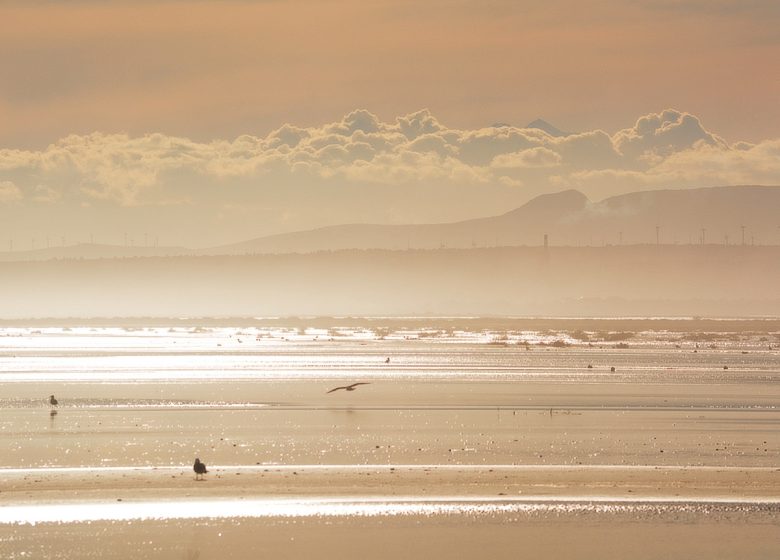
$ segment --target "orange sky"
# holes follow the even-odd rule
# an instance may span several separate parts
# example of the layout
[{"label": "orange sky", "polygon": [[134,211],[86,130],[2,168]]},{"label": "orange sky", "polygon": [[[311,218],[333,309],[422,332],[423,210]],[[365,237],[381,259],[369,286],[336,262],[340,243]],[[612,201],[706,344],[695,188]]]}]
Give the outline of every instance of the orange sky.
[{"label": "orange sky", "polygon": [[10,1],[0,2],[0,147],[41,147],[70,133],[125,131],[134,134],[156,131],[198,139],[233,138],[243,133],[263,134],[288,121],[304,126],[331,121],[362,106],[387,119],[426,107],[451,127],[474,128],[500,121],[520,125],[540,116],[567,130],[618,129],[629,125],[639,115],[673,106],[696,114],[729,141],[777,138],[780,120],[780,9],[775,1],[675,0],[537,1],[474,0],[390,1],[342,0],[208,1]]}]

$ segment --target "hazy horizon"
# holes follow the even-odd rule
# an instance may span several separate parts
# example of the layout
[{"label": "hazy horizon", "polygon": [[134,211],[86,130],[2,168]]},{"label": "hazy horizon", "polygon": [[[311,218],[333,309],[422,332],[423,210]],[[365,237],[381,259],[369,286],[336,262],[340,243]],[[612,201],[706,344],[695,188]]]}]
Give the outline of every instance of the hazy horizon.
[{"label": "hazy horizon", "polygon": [[[351,277],[319,251],[413,250],[399,259],[399,274],[420,283],[416,288],[376,279],[384,288],[383,312],[412,312],[437,293],[423,269],[460,294],[451,307],[479,314],[486,290],[510,263],[470,256],[487,268],[470,290],[456,278],[464,272],[432,250],[420,263],[414,250],[541,246],[582,248],[657,245],[703,245],[705,249],[677,262],[669,248],[660,267],[674,277],[696,276],[689,259],[699,259],[715,246],[778,245],[780,236],[780,83],[774,77],[780,54],[780,9],[768,2],[609,0],[593,7],[569,0],[530,2],[452,0],[381,2],[287,0],[55,2],[10,0],[0,3],[0,227],[0,260],[6,262],[8,290],[0,314],[42,308],[26,285],[41,285],[34,267],[10,262],[25,259],[100,259],[112,271],[122,257],[144,257],[131,272],[139,285],[127,286],[123,314],[141,306],[167,281],[186,283],[193,300],[179,302],[179,309],[202,304],[194,294],[213,293],[208,259],[198,262],[194,277],[174,268],[190,261],[171,257],[168,279],[155,277],[156,259],[175,254],[312,254],[296,262],[297,272],[313,285],[328,277],[347,295],[341,304],[370,312],[377,305],[360,283],[371,275],[372,258],[350,261]],[[742,270],[744,251],[712,251],[713,269],[746,282],[763,273],[755,300],[773,302],[779,298],[772,250]],[[62,274],[86,311],[91,299],[112,301],[121,280],[90,285],[91,268],[73,264],[76,277],[52,264],[40,274]],[[576,265],[597,275],[601,257],[581,262],[584,251],[567,253],[556,303],[538,304],[539,312],[590,291]],[[633,268],[652,266],[626,250],[609,259],[614,274],[603,283],[622,290],[621,281],[638,283],[627,305],[639,309],[644,278],[633,278]],[[718,284],[715,309],[738,309],[739,289],[698,275],[702,292]],[[234,270],[247,287],[269,275],[258,262]],[[327,292],[308,295],[304,307],[338,313]],[[274,286],[295,313],[294,279]],[[653,292],[653,299],[675,301],[681,289],[670,284],[668,293]],[[528,285],[545,291],[544,271]],[[684,286],[690,308],[698,288]],[[512,300],[506,287],[507,310],[524,306]],[[82,292],[74,278],[80,277],[93,291]],[[229,290],[229,278],[220,277],[220,289]],[[495,301],[484,312],[501,312]]]}]

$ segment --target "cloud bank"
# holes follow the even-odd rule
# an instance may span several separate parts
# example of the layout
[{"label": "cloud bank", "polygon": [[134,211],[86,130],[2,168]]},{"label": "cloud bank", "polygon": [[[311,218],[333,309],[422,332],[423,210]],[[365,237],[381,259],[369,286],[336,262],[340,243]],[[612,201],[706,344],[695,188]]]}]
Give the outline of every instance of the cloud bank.
[{"label": "cloud bank", "polygon": [[[99,208],[103,217],[119,211],[125,216],[151,209],[173,208],[182,221],[188,212],[216,228],[239,215],[261,217],[264,223],[232,235],[262,234],[347,221],[419,221],[455,219],[510,209],[540,193],[576,187],[594,200],[634,190],[741,184],[780,184],[780,138],[753,144],[741,142],[730,144],[705,128],[695,115],[671,109],[641,117],[630,127],[611,133],[597,130],[554,137],[539,129],[503,125],[472,130],[451,129],[425,109],[387,121],[361,108],[332,123],[306,129],[289,123],[263,136],[243,135],[234,139],[199,142],[158,133],[134,137],[124,134],[70,135],[40,151],[0,149],[0,213],[18,215],[20,208],[48,209],[49,214],[72,208]],[[171,218],[171,231],[181,226]]]}]

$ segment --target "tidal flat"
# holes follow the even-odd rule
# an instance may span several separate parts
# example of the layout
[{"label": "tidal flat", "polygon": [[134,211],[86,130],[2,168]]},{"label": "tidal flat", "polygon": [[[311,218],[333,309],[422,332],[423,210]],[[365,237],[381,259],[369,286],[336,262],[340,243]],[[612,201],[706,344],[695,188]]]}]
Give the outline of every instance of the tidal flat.
[{"label": "tidal flat", "polygon": [[[0,328],[0,553],[5,558],[280,558],[515,557],[531,555],[560,558],[773,558],[780,554],[780,342],[776,322],[654,322],[647,320],[606,324],[597,320],[530,325],[496,321],[334,319],[330,322],[298,320],[224,324],[132,324],[8,325]],[[198,456],[210,471],[198,482],[191,467]],[[330,390],[361,382],[354,391]]]}]

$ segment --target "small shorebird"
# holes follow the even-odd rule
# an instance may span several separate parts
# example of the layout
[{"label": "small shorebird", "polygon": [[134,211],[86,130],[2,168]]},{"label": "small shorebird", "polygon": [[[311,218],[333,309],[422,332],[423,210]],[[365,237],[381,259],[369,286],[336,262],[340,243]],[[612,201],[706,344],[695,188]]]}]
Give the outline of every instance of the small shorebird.
[{"label": "small shorebird", "polygon": [[199,458],[196,458],[194,464],[193,469],[196,474],[196,480],[202,480],[202,475],[208,472],[205,463],[202,463]]},{"label": "small shorebird", "polygon": [[342,386],[334,388],[328,391],[327,392],[327,393],[331,393],[339,390],[354,391],[356,386],[369,384],[371,383],[363,382],[358,382],[347,386]]},{"label": "small shorebird", "polygon": [[389,364],[390,362],[390,357],[387,357],[385,361],[386,364]]},{"label": "small shorebird", "polygon": [[52,406],[57,406],[58,404],[58,402],[54,395],[50,395],[49,400],[49,404]]}]

